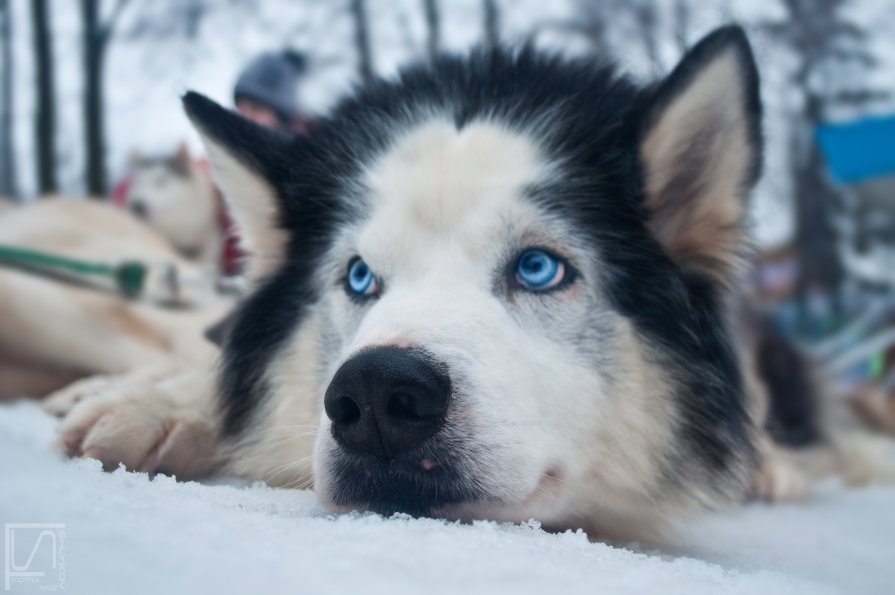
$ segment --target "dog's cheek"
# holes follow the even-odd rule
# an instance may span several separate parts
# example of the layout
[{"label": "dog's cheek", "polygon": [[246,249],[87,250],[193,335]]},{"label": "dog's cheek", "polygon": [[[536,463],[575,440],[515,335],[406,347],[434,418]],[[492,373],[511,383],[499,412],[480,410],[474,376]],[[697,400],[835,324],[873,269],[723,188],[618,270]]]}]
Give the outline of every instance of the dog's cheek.
[{"label": "dog's cheek", "polygon": [[594,415],[599,402],[600,382],[595,373],[577,364],[576,358],[555,346],[520,335],[507,341],[516,348],[496,345],[490,350],[503,355],[484,360],[490,362],[471,372],[470,384],[477,388],[468,405],[472,415],[483,427],[476,437],[503,459],[499,466],[512,469],[517,475],[517,483],[520,490],[533,489],[542,474],[551,466],[572,464],[570,453],[575,452],[577,437],[587,432],[586,419]]}]

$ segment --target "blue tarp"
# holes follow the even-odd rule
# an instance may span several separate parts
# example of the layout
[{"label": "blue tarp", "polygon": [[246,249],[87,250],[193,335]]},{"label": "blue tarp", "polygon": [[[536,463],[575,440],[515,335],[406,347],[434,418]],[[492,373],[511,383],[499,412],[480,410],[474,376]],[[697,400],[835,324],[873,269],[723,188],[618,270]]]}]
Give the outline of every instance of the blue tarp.
[{"label": "blue tarp", "polygon": [[815,131],[817,140],[833,178],[842,183],[846,184],[880,176],[895,175],[895,113],[889,116],[868,118],[841,124],[819,124]]}]

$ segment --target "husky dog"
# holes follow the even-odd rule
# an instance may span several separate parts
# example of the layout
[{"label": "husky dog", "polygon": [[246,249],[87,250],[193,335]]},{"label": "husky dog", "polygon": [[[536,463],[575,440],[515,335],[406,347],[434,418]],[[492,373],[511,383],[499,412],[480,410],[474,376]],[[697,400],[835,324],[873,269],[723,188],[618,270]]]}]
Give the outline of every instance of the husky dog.
[{"label": "husky dog", "polygon": [[208,172],[192,160],[186,145],[181,145],[175,154],[162,157],[148,157],[136,152],[131,158],[132,171],[128,178],[116,189],[116,202],[164,236],[187,259],[216,266],[222,238],[217,202]]},{"label": "husky dog", "polygon": [[553,528],[580,527],[603,537],[646,535],[685,512],[742,497],[757,461],[759,436],[729,326],[728,304],[746,242],[744,230],[747,197],[761,170],[762,137],[758,77],[748,41],[740,27],[720,28],[697,44],[666,79],[650,87],[637,86],[609,65],[545,56],[531,49],[484,51],[407,70],[395,81],[376,81],[339,105],[330,117],[316,122],[308,138],[285,139],[191,92],[184,97],[185,109],[205,140],[214,172],[249,254],[246,268],[256,287],[234,315],[219,370],[196,371],[165,383],[82,401],[62,421],[62,439],[70,453],[189,478],[215,470],[288,486],[313,486],[327,509],[409,513],[457,519],[538,520]]}]

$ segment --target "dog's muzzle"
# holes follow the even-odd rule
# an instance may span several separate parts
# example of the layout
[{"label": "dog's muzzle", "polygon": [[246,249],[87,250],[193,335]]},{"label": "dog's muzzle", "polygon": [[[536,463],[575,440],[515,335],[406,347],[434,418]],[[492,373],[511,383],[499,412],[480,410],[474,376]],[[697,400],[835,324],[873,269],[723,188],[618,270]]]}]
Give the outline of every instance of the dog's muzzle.
[{"label": "dog's muzzle", "polygon": [[442,440],[452,395],[451,381],[445,367],[420,348],[376,347],[361,351],[343,364],[327,389],[324,401],[325,411],[332,422],[332,435],[339,447],[330,460],[332,483],[329,487],[334,503],[341,506],[354,506],[385,514],[397,512],[424,515],[441,506],[467,500],[474,496],[456,463],[460,459],[451,440]]}]

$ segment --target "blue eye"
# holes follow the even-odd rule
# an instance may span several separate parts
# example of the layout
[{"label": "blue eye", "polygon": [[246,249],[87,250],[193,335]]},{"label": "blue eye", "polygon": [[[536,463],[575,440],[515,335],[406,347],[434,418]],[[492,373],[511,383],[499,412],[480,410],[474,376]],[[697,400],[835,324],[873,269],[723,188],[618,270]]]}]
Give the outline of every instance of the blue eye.
[{"label": "blue eye", "polygon": [[347,285],[350,292],[359,296],[372,296],[378,292],[378,285],[375,276],[370,268],[363,259],[358,257],[350,264],[347,279]]},{"label": "blue eye", "polygon": [[559,285],[564,279],[566,275],[566,266],[560,259],[541,249],[530,249],[523,252],[518,259],[515,272],[516,281],[522,286],[533,291],[541,291],[551,289]]}]

